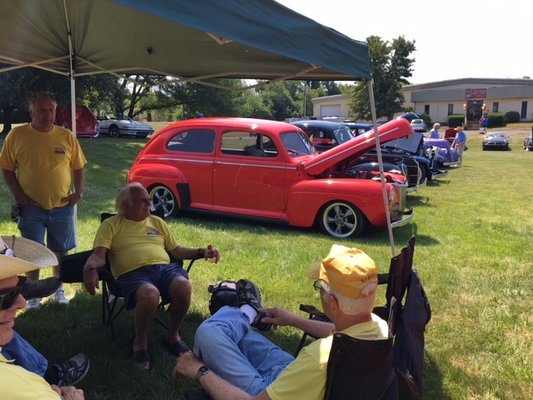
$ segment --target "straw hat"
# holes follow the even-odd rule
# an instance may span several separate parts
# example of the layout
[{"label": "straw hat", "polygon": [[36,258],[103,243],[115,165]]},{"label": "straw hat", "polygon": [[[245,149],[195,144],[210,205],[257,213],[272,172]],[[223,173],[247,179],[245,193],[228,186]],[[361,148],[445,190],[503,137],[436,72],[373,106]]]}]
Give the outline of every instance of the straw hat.
[{"label": "straw hat", "polygon": [[0,236],[0,251],[4,251],[9,248],[14,251],[12,256],[0,254],[0,279],[4,279],[38,269],[46,268],[59,264],[55,255],[51,250],[36,242],[28,239],[12,236]]}]

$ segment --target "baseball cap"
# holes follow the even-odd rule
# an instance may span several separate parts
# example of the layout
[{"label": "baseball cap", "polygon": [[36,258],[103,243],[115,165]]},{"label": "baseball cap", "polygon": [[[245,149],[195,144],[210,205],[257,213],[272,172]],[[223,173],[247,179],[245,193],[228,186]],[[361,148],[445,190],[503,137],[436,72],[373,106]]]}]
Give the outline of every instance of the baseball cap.
[{"label": "baseball cap", "polygon": [[373,260],[365,253],[358,249],[334,244],[331,249],[327,257],[319,264],[312,265],[308,273],[308,278],[321,279],[337,292],[349,298],[358,299],[366,297],[376,288],[378,280],[377,268]]}]

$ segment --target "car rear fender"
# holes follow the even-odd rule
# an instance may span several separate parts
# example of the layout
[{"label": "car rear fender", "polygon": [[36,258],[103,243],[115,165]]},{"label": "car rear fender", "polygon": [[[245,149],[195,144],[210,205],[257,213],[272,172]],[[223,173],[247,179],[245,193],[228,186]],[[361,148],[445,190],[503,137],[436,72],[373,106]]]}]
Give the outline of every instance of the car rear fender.
[{"label": "car rear fender", "polygon": [[135,182],[141,183],[145,188],[149,188],[155,185],[163,185],[170,188],[180,203],[182,203],[181,194],[182,190],[178,190],[178,187],[185,188],[184,184],[188,186],[188,182],[184,174],[177,168],[170,165],[155,163],[144,163],[140,164],[135,164],[130,171],[127,179],[128,183]]},{"label": "car rear fender", "polygon": [[[301,181],[291,187],[288,194],[287,213],[287,218],[290,225],[296,226],[309,227],[313,225],[320,210],[324,205],[333,201],[346,201],[357,207],[371,224],[377,226],[382,226],[386,224],[386,216],[383,201],[381,182],[368,180],[349,179],[321,179]],[[392,189],[391,184],[386,184],[389,194]]]}]

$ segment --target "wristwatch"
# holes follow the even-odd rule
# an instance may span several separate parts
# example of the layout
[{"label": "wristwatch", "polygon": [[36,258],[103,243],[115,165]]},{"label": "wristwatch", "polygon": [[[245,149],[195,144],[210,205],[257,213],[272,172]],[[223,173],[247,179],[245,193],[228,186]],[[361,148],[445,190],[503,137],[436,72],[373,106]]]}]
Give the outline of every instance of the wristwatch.
[{"label": "wristwatch", "polygon": [[197,371],[196,376],[196,380],[198,380],[203,376],[207,375],[210,371],[208,367],[206,365],[202,365]]}]

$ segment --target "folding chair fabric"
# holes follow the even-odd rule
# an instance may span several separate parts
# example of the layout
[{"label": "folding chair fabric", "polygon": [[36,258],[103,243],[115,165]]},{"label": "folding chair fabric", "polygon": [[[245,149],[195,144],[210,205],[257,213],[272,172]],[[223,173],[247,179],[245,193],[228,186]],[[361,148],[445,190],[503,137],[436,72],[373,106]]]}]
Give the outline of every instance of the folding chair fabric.
[{"label": "folding chair fabric", "polygon": [[334,333],[333,342],[328,362],[326,383],[325,400],[368,400],[397,399],[397,392],[393,363],[393,342],[392,338],[385,340],[365,340],[357,339],[342,333]]}]

